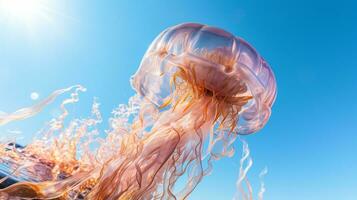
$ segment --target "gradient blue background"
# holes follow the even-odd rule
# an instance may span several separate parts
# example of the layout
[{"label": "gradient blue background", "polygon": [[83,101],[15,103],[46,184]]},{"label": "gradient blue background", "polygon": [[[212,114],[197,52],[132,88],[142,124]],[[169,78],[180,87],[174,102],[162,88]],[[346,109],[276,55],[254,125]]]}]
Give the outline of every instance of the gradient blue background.
[{"label": "gradient blue background", "polygon": [[[29,96],[31,92],[37,91],[42,99],[54,90],[79,83],[87,87],[88,91],[81,96],[81,101],[76,107],[71,107],[71,112],[84,117],[90,112],[90,105],[94,96],[98,97],[104,117],[109,117],[111,110],[120,103],[126,103],[129,97],[134,94],[128,79],[135,71],[147,47],[157,34],[167,27],[184,22],[198,22],[220,27],[246,39],[262,54],[271,65],[276,75],[278,86],[278,94],[271,119],[265,128],[257,134],[245,137],[249,143],[254,161],[253,167],[249,174],[256,191],[259,183],[258,174],[265,165],[270,169],[265,179],[267,190],[265,199],[274,200],[314,200],[318,199],[331,200],[348,200],[357,199],[357,78],[357,21],[357,4],[351,0],[329,1],[318,0],[262,1],[253,0],[235,1],[102,1],[67,0],[57,1],[51,0],[48,4],[58,13],[53,15],[53,22],[39,21],[36,27],[30,29],[20,22],[9,22],[0,17],[0,110],[9,112],[34,103]],[[240,150],[235,157],[216,162],[213,174],[204,179],[190,199],[199,200],[224,200],[233,198],[239,164]],[[37,130],[56,113],[55,107],[59,104],[60,100],[40,115],[23,122],[18,122],[1,127],[0,136],[5,136],[9,130],[23,130],[23,143],[28,142]]]}]

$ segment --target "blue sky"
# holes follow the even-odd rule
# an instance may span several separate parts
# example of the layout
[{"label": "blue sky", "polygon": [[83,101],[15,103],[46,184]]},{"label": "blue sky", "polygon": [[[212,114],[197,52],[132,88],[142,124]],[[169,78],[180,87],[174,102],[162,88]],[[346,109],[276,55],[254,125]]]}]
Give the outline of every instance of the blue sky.
[{"label": "blue sky", "polygon": [[[265,199],[276,200],[314,200],[318,199],[331,200],[341,199],[350,200],[357,198],[357,124],[357,46],[357,13],[357,4],[351,0],[329,1],[316,0],[266,1],[251,0],[237,1],[128,1],[92,1],[48,0],[46,4],[52,11],[47,14],[50,18],[38,17],[29,25],[19,18],[9,19],[0,12],[0,110],[9,112],[34,103],[30,98],[31,92],[37,91],[42,99],[54,90],[80,83],[89,90],[81,96],[81,103],[70,111],[80,116],[88,115],[93,97],[98,97],[104,117],[109,117],[112,109],[121,103],[125,103],[134,92],[129,83],[130,76],[135,72],[146,49],[155,36],[167,27],[184,22],[198,22],[223,28],[249,41],[272,66],[276,76],[278,85],[278,95],[273,110],[272,116],[266,127],[257,134],[245,137],[251,148],[254,165],[249,174],[255,186],[259,183],[258,174],[266,165],[270,170],[265,179],[267,190]],[[239,160],[239,154],[233,158],[217,161],[212,176],[206,177],[193,194],[191,200],[221,200],[230,199],[234,196]],[[7,130],[19,129],[23,131],[23,140],[25,144],[56,110],[49,108],[40,115],[26,121],[13,123],[1,128],[0,136],[4,136]]]}]

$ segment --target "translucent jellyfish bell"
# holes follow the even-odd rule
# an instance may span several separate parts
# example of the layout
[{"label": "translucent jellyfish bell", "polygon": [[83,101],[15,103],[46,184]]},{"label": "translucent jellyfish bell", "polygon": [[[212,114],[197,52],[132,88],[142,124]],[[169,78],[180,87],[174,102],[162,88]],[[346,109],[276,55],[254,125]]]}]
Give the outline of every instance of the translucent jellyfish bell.
[{"label": "translucent jellyfish bell", "polygon": [[263,58],[257,53],[255,49],[244,40],[229,33],[221,29],[194,23],[185,23],[166,29],[153,41],[142,60],[139,69],[132,78],[132,84],[135,90],[155,104],[160,106],[170,94],[170,78],[177,69],[177,67],[194,70],[197,79],[204,82],[207,89],[221,96],[231,96],[249,95],[253,98],[244,105],[239,114],[238,129],[238,134],[249,134],[258,131],[265,125],[269,118],[271,113],[271,108],[276,96],[276,82],[272,70]]}]

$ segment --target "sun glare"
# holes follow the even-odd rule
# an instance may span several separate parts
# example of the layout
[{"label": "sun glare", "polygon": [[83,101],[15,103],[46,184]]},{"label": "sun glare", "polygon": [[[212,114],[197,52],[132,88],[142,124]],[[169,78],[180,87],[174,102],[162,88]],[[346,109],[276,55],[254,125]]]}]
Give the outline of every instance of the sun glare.
[{"label": "sun glare", "polygon": [[19,23],[23,23],[27,26],[31,28],[37,23],[44,19],[48,21],[51,18],[48,5],[44,4],[43,0],[0,0],[0,17],[5,19],[8,21]]},{"label": "sun glare", "polygon": [[6,15],[7,17],[16,18],[20,20],[26,20],[24,21],[32,20],[38,13],[40,9],[40,6],[38,1],[34,0],[0,0],[0,6],[2,14]]}]

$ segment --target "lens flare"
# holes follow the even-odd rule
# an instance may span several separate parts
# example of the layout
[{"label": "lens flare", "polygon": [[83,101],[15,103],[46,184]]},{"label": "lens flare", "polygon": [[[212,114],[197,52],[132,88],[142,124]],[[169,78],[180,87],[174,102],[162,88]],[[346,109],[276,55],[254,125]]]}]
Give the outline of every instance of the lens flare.
[{"label": "lens flare", "polygon": [[[2,142],[0,150],[0,159],[4,167],[0,169],[5,177],[0,181],[13,180],[17,182],[0,190],[0,194],[7,197],[52,199],[56,198],[75,199],[96,199],[100,200],[113,199],[187,199],[204,176],[212,171],[212,161],[234,154],[233,144],[239,134],[249,134],[260,130],[268,121],[276,94],[276,85],[274,76],[270,67],[246,41],[220,29],[199,24],[187,23],[169,28],[161,33],[149,47],[136,74],[132,78],[132,86],[138,93],[130,99],[128,105],[121,105],[113,111],[113,115],[109,120],[110,128],[105,131],[106,136],[101,138],[96,127],[102,120],[99,105],[95,100],[92,109],[92,117],[85,119],[75,119],[67,123],[66,119],[69,113],[66,108],[67,104],[78,102],[78,94],[85,90],[82,86],[77,86],[57,91],[35,106],[0,115],[0,125],[30,117],[39,112],[59,95],[72,90],[71,97],[61,104],[62,114],[42,129],[41,136],[25,147],[16,147],[14,141]],[[181,188],[176,183],[184,177],[185,185]],[[245,180],[246,169],[241,168],[241,176]],[[91,148],[95,143],[96,149]]]}]

